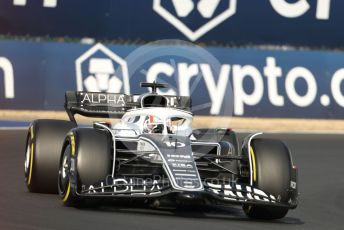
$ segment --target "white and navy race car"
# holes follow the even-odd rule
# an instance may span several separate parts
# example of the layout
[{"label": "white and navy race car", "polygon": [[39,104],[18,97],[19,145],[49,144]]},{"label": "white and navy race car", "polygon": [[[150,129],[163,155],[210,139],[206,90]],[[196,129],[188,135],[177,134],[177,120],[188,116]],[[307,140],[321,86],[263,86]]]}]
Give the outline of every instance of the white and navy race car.
[{"label": "white and navy race car", "polygon": [[[290,209],[297,208],[297,169],[293,164],[290,152],[283,141],[259,138],[259,133],[246,137],[240,147],[236,134],[230,129],[192,129],[191,97],[159,95],[155,89],[166,87],[166,84],[148,83],[141,83],[141,87],[152,87],[152,93],[138,95],[80,92],[67,92],[65,105],[70,121],[58,120],[35,120],[29,128],[27,138],[25,164],[25,176],[27,186],[30,192],[58,193],[66,206],[78,206],[92,199],[142,199],[155,206],[190,204],[218,205],[233,204],[242,205],[245,212],[251,218],[275,219],[284,217]],[[107,122],[95,122],[92,127],[78,126],[75,118],[76,114],[92,117],[113,118],[121,118],[120,122],[113,125]]]}]

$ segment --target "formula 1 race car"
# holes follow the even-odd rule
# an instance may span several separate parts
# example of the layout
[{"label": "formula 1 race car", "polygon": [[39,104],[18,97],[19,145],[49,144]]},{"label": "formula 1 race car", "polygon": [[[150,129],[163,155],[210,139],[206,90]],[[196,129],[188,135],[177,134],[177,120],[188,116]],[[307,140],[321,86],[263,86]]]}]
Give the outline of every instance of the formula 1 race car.
[{"label": "formula 1 race car", "polygon": [[[29,128],[27,137],[25,167],[26,184],[30,192],[49,193],[58,192],[65,206],[78,206],[88,200],[97,199],[142,199],[156,207],[165,205],[194,204],[216,205],[233,204],[242,205],[245,213],[252,218],[275,219],[284,217],[290,209],[297,208],[297,170],[293,163],[288,147],[279,140],[257,138],[260,133],[247,136],[240,147],[235,132],[230,129],[192,129],[191,97],[160,95],[156,93],[156,88],[166,88],[166,84],[148,83],[141,83],[141,87],[152,87],[152,93],[139,95],[81,92],[66,92],[65,108],[71,121],[57,120],[35,120]],[[121,118],[120,122],[113,125],[108,122],[94,122],[92,127],[78,126],[75,117],[76,113],[88,117]]]}]

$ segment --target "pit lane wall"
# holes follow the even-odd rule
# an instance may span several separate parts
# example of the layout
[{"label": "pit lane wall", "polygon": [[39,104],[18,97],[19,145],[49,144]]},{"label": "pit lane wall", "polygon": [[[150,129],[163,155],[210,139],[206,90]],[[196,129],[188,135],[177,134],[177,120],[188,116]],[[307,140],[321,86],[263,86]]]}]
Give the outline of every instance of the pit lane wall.
[{"label": "pit lane wall", "polygon": [[161,92],[171,94],[192,95],[195,115],[207,115],[266,118],[335,119],[344,119],[344,52],[314,51],[289,51],[223,48],[206,48],[218,61],[197,56],[198,48],[184,46],[181,50],[172,45],[157,45],[148,47],[148,55],[146,50],[138,52],[139,46],[131,45],[118,45],[67,43],[15,41],[4,41],[0,42],[0,110],[54,110],[63,111],[64,91],[72,90],[105,91],[131,93],[143,93],[148,91],[139,87],[139,82],[146,81],[168,82],[173,88]]}]

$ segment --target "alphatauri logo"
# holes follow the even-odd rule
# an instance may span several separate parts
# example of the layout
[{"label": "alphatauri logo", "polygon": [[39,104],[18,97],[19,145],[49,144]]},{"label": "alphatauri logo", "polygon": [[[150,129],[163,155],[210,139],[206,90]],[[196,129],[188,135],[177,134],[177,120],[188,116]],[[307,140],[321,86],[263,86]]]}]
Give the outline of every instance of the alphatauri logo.
[{"label": "alphatauri logo", "polygon": [[[158,13],[162,17],[170,23],[192,41],[195,41],[220,24],[235,14],[237,5],[237,0],[169,0],[153,0],[153,7],[154,11]],[[203,23],[196,28],[191,28],[191,25],[188,25],[188,17],[193,16],[191,15],[196,15],[202,18]]]},{"label": "alphatauri logo", "polygon": [[99,43],[94,46],[88,50],[77,59],[75,63],[76,67],[76,71],[77,89],[79,91],[100,92],[115,93],[121,93],[130,94],[129,76],[128,69],[126,61],[106,47]]}]

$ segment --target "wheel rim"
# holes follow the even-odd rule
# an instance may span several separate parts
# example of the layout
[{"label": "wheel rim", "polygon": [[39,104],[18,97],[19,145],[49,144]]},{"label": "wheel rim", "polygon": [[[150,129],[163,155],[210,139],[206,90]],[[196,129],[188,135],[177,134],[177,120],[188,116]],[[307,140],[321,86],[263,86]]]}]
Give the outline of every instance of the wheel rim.
[{"label": "wheel rim", "polygon": [[70,145],[68,145],[65,149],[65,150],[62,157],[59,168],[59,186],[60,194],[64,196],[66,193],[68,188],[69,182],[70,166],[71,162],[70,157]]},{"label": "wheel rim", "polygon": [[30,135],[29,136],[27,142],[26,154],[25,156],[24,169],[26,178],[27,178],[29,170],[30,160],[31,149],[30,146],[31,146]]},{"label": "wheel rim", "polygon": [[27,141],[25,157],[24,167],[25,179],[28,186],[30,185],[32,177],[33,152],[33,148],[32,135],[30,132],[27,138]]}]

